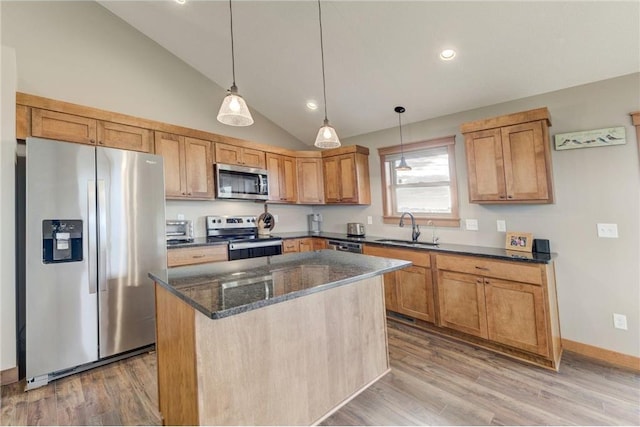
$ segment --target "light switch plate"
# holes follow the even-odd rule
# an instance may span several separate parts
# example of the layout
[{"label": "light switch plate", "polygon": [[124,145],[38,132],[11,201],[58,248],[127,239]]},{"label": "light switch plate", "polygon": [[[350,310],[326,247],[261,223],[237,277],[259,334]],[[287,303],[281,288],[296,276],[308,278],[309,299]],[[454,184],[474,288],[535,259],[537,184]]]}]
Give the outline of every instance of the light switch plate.
[{"label": "light switch plate", "polygon": [[476,219],[467,219],[465,220],[466,226],[466,230],[473,231],[477,231],[478,229],[478,220]]},{"label": "light switch plate", "polygon": [[373,221],[372,220],[372,216],[367,216],[367,223],[368,225],[372,225]]},{"label": "light switch plate", "polygon": [[597,223],[597,229],[598,237],[605,238],[618,238],[618,231],[617,224]]},{"label": "light switch plate", "polygon": [[279,221],[279,216],[276,214],[273,215],[274,221],[276,223],[280,222]]},{"label": "light switch plate", "polygon": [[506,221],[504,220],[497,220],[497,231],[500,232],[506,232]]},{"label": "light switch plate", "polygon": [[627,318],[626,315],[615,313],[613,313],[613,317],[614,325],[615,328],[624,330],[628,330],[627,322]]},{"label": "light switch plate", "polygon": [[184,220],[185,218],[184,214],[177,214],[177,220]]}]

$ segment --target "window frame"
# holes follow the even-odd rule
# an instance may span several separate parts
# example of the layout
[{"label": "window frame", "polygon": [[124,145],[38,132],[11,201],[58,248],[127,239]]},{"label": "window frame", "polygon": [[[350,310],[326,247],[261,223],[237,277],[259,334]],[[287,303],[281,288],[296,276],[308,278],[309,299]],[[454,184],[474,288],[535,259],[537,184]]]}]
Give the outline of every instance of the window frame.
[{"label": "window frame", "polygon": [[451,194],[451,214],[440,214],[432,213],[424,214],[414,213],[416,223],[422,225],[430,225],[444,227],[459,227],[460,225],[457,180],[455,156],[455,135],[452,135],[408,144],[383,147],[378,149],[380,164],[381,185],[383,208],[383,223],[390,224],[397,224],[400,219],[400,215],[394,214],[392,203],[394,203],[393,187],[391,183],[394,174],[387,173],[387,156],[397,155],[404,151],[405,155],[412,152],[435,148],[446,147],[448,156],[449,170],[449,183]]}]

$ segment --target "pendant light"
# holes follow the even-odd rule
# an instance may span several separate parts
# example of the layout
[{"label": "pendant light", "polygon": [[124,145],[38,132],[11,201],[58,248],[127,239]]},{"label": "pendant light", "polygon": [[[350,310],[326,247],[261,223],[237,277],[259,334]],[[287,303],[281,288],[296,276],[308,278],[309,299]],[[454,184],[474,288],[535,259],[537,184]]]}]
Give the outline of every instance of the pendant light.
[{"label": "pendant light", "polygon": [[247,126],[252,125],[254,121],[244,99],[238,94],[238,90],[235,81],[235,64],[234,51],[233,28],[233,21],[231,0],[229,0],[230,19],[232,64],[232,71],[233,81],[232,85],[223,101],[217,116],[217,120],[224,124],[234,126]]},{"label": "pendant light", "polygon": [[411,167],[406,163],[403,152],[403,144],[402,131],[401,118],[401,114],[405,112],[405,108],[401,106],[395,106],[394,110],[398,115],[400,135],[401,149],[401,157],[399,165],[395,169],[398,171],[410,171]]},{"label": "pendant light", "polygon": [[324,100],[324,110],[325,114],[323,126],[319,130],[314,144],[316,147],[328,149],[329,148],[336,148],[342,146],[335,130],[329,123],[327,116],[326,85],[324,61],[323,42],[322,21],[320,0],[318,0],[318,4],[320,36],[321,57],[322,63],[323,90]]}]

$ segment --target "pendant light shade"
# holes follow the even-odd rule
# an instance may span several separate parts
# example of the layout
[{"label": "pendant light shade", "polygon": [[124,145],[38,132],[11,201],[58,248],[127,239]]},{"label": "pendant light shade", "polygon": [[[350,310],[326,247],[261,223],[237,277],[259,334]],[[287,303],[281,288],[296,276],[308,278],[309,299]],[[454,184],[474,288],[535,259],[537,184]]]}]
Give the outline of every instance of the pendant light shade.
[{"label": "pendant light shade", "polygon": [[314,145],[319,148],[327,149],[332,148],[336,148],[341,146],[339,139],[335,130],[332,126],[330,126],[329,122],[326,118],[324,124],[319,130],[317,135],[316,140]]},{"label": "pendant light shade", "polygon": [[237,88],[234,84],[228,92],[228,94],[223,101],[217,116],[218,121],[224,124],[234,126],[248,126],[254,123],[254,122],[247,105],[243,98],[237,93]]},{"label": "pendant light shade", "polygon": [[400,162],[395,169],[398,171],[410,171],[411,167],[406,163],[406,159],[404,158],[403,149],[402,127],[401,122],[401,114],[405,112],[405,108],[401,106],[394,107],[394,112],[398,113],[399,127],[400,134],[401,150],[401,157]]},{"label": "pendant light shade", "polygon": [[254,123],[253,119],[245,101],[239,94],[235,81],[235,67],[233,29],[233,21],[231,0],[229,0],[230,20],[231,45],[232,59],[232,71],[233,83],[222,103],[217,116],[218,121],[224,124],[234,126],[248,126]]},{"label": "pendant light shade", "polygon": [[323,84],[324,106],[325,115],[323,125],[319,130],[314,145],[319,148],[327,149],[340,147],[341,145],[340,141],[334,128],[330,126],[327,116],[326,87],[323,45],[322,21],[320,0],[318,0],[319,23],[320,33],[320,40]]}]

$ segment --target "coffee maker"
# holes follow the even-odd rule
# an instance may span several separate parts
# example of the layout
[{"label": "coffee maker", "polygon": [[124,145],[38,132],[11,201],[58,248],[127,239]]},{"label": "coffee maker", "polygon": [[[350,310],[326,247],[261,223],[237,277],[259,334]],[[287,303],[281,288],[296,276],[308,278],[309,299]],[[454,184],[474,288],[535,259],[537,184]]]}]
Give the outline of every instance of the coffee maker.
[{"label": "coffee maker", "polygon": [[317,234],[321,232],[322,215],[318,213],[313,213],[315,214],[309,214],[308,217],[308,222],[309,232]]}]

